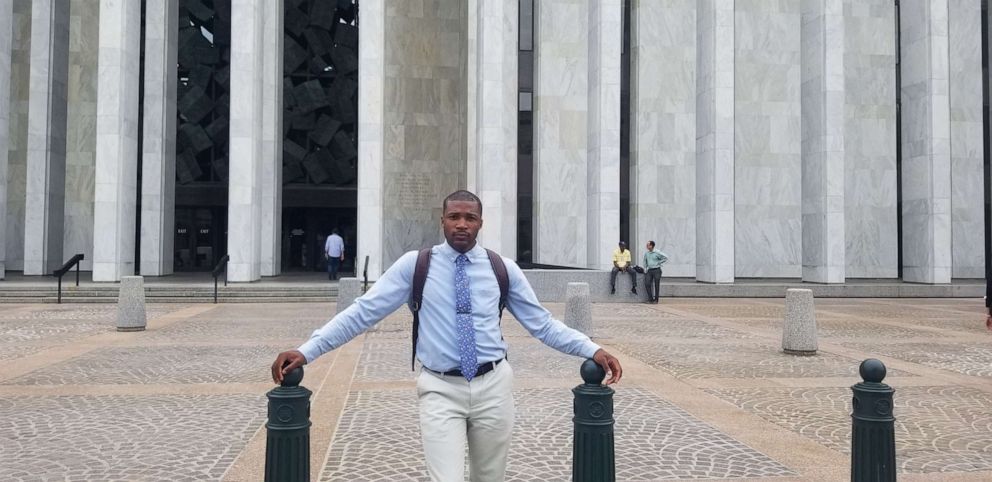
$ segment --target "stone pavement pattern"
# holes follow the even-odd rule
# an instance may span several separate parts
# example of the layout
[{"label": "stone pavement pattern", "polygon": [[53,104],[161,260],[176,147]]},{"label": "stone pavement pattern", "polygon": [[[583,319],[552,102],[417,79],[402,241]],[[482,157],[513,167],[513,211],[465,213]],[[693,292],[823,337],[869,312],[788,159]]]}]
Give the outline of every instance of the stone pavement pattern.
[{"label": "stone pavement pattern", "polygon": [[[660,305],[593,304],[597,341],[622,359],[626,374],[616,393],[616,444],[618,481],[701,479],[848,480],[851,384],[858,382],[857,363],[869,356],[885,361],[895,393],[897,460],[902,480],[990,480],[992,474],[992,334],[984,330],[981,300],[816,299],[820,349],[814,357],[793,357],[780,353],[783,299],[664,299]],[[264,429],[268,366],[277,352],[298,345],[334,311],[334,303],[316,304],[148,305],[148,331],[136,333],[116,333],[114,305],[5,305],[0,312],[0,436],[0,481],[60,480],[260,480],[264,453]],[[400,310],[366,334],[308,367],[303,384],[313,390],[312,473],[313,480],[427,480],[420,450],[413,371],[409,363],[411,315]],[[578,359],[557,353],[535,341],[507,312],[503,324],[516,381],[517,416],[508,469],[509,481],[570,481],[572,387],[579,383]],[[561,318],[564,304],[548,305]]]}]

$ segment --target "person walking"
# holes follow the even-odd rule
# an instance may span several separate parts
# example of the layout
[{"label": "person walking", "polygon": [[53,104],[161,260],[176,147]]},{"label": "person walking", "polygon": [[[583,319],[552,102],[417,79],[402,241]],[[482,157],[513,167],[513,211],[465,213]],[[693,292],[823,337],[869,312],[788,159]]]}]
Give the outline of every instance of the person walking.
[{"label": "person walking", "polygon": [[992,277],[987,271],[986,280],[986,295],[985,299],[986,305],[988,312],[986,320],[986,326],[988,330],[992,331]]},{"label": "person walking", "polygon": [[637,295],[636,286],[636,273],[631,264],[631,252],[626,249],[626,244],[623,240],[618,243],[618,248],[614,250],[612,255],[613,265],[610,276],[611,290],[611,295],[615,294],[616,291],[615,286],[618,272],[628,272],[631,280],[631,293]]},{"label": "person walking", "polygon": [[340,266],[345,258],[345,247],[343,239],[338,228],[333,228],[331,235],[327,237],[325,244],[324,251],[327,262],[328,280],[336,280]]},{"label": "person walking", "polygon": [[[477,243],[477,235],[483,225],[481,200],[469,191],[456,191],[443,200],[441,225],[446,241],[422,252],[412,251],[403,255],[379,279],[368,292],[318,330],[297,349],[280,353],[271,366],[272,378],[277,384],[291,371],[348,342],[403,305],[417,298],[414,289],[423,290],[415,314],[420,320],[414,333],[414,354],[422,365],[417,381],[422,442],[427,469],[432,481],[463,481],[466,443],[471,481],[487,482],[504,480],[515,409],[512,393],[513,371],[507,358],[507,346],[500,327],[501,301],[505,289],[505,306],[526,330],[542,342],[566,354],[592,359],[609,373],[608,384],[616,383],[623,377],[620,362],[585,335],[564,325],[541,306],[521,269],[510,259],[499,257],[502,263],[493,262],[492,254]],[[420,255],[430,260],[426,273],[418,272]],[[497,272],[497,263],[506,270]],[[416,279],[425,280],[415,287]]]},{"label": "person walking", "polygon": [[655,250],[655,242],[652,240],[647,242],[646,246],[647,250],[644,255],[644,266],[646,270],[645,278],[646,288],[648,296],[648,303],[658,303],[660,294],[660,282],[662,274],[662,265],[669,260],[668,256],[659,250]]}]

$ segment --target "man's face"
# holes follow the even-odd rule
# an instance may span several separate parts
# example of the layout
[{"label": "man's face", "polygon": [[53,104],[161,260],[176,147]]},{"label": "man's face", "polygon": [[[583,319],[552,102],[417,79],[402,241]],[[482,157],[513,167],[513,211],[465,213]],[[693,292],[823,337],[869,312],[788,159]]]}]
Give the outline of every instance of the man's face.
[{"label": "man's face", "polygon": [[472,201],[452,200],[448,202],[442,217],[442,225],[445,237],[449,245],[463,254],[475,247],[477,235],[483,224],[479,204]]},{"label": "man's face", "polygon": [[650,243],[647,243],[646,245],[646,249],[649,251],[651,251],[654,249],[654,245]]},{"label": "man's face", "polygon": [[625,243],[621,243],[618,245],[621,252],[625,251],[626,250],[626,246]]}]

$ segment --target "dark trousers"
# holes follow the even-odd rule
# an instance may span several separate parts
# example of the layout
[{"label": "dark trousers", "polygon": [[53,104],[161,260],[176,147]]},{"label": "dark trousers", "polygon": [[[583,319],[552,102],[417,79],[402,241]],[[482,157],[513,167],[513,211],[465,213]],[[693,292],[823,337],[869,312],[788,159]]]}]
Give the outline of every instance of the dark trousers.
[{"label": "dark trousers", "polygon": [[660,294],[660,282],[662,274],[661,268],[651,268],[646,271],[645,281],[647,294],[648,294],[648,300],[657,302]]},{"label": "dark trousers", "polygon": [[329,280],[337,280],[338,270],[341,264],[341,259],[338,257],[332,257],[327,259],[327,268]]},{"label": "dark trousers", "polygon": [[[627,266],[627,272],[629,274],[631,281],[632,291],[636,291],[636,273],[631,266]],[[620,271],[615,265],[612,269],[611,274],[610,283],[611,281],[611,289],[615,290],[616,279],[617,275]]]}]

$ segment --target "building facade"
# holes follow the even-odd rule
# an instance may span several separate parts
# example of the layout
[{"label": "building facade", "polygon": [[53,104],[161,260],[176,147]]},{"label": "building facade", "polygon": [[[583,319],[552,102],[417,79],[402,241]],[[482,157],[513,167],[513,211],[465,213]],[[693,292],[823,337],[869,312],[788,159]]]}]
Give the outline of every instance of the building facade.
[{"label": "building facade", "polygon": [[527,265],[608,269],[616,241],[625,239],[638,257],[649,239],[671,256],[665,275],[726,284],[740,278],[796,278],[826,284],[867,277],[926,283],[985,277],[989,247],[988,11],[985,0],[665,0],[142,0],[0,0],[0,270],[46,275],[77,252],[98,282],[136,273],[149,276],[210,269],[227,253],[230,280],[248,282],[290,271],[322,269],[322,240],[335,226],[345,234],[352,269],[368,256],[368,271],[374,279],[404,252],[439,242],[441,199],[462,187],[480,194],[485,208],[481,243]]}]

